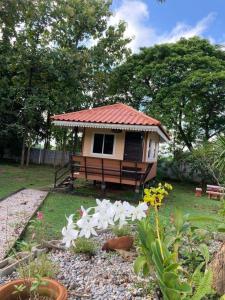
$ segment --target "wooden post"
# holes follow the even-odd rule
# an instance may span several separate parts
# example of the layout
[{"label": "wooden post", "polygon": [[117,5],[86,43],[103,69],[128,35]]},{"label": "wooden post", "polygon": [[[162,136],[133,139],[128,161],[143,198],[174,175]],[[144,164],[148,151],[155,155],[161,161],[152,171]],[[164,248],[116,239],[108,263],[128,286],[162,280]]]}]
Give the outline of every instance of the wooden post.
[{"label": "wooden post", "polygon": [[73,154],[77,153],[76,152],[78,137],[78,127],[75,127],[73,133],[74,133],[73,144]]}]

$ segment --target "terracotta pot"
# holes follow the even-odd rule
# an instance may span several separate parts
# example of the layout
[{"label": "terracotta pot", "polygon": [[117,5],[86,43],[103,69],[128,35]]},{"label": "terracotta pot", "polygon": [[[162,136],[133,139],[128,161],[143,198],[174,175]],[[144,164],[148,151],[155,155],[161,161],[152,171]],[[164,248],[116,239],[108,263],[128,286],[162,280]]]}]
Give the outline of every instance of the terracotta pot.
[{"label": "terracotta pot", "polygon": [[[44,281],[47,282],[47,285],[40,286],[38,290],[40,296],[47,296],[52,298],[50,299],[59,300],[67,300],[67,289],[55,280],[47,278],[44,278]],[[14,280],[2,286],[0,286],[0,299],[9,300],[18,300],[18,294],[12,294],[15,290],[15,285],[19,285],[24,284],[24,280],[22,279],[18,279],[20,280]],[[25,291],[19,294],[21,298],[22,299],[26,299],[27,295],[28,295],[27,291]]]},{"label": "terracotta pot", "polygon": [[102,250],[108,251],[111,250],[115,250],[117,249],[129,251],[132,248],[134,239],[133,238],[132,236],[121,236],[123,237],[114,238],[109,240],[103,245]]}]

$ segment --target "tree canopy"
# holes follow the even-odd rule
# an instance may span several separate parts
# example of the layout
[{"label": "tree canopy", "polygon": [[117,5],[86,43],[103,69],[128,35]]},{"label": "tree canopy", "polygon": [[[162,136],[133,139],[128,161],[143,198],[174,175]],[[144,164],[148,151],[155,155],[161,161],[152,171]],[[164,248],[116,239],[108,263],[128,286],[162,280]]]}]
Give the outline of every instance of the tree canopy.
[{"label": "tree canopy", "polygon": [[71,111],[97,104],[97,99],[104,98],[106,89],[104,87],[108,81],[108,73],[130,54],[126,44],[130,41],[124,37],[125,25],[122,21],[116,26],[110,26],[108,20],[111,15],[110,5],[112,1],[106,0],[58,0],[54,1],[48,0],[0,0],[0,92],[0,143],[1,147],[13,144],[18,138],[18,146],[23,148],[21,161],[23,165],[25,147],[38,140],[45,140],[45,146],[48,147],[51,135],[50,122],[50,115]]},{"label": "tree canopy", "polygon": [[185,146],[190,150],[200,142],[208,140],[214,136],[225,131],[225,52],[218,46],[210,44],[207,40],[196,37],[188,39],[182,39],[176,43],[157,45],[153,47],[141,49],[140,53],[132,55],[124,64],[115,69],[112,75],[112,83],[110,87],[110,92],[113,96],[114,101],[120,99],[138,108],[142,109],[149,114],[161,120],[164,125],[173,132],[176,149]]}]

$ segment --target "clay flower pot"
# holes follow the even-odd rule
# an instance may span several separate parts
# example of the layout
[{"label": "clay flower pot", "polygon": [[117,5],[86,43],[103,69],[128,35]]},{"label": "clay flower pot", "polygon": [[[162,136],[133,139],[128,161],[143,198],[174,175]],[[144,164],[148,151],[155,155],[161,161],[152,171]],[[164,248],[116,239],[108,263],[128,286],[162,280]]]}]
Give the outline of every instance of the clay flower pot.
[{"label": "clay flower pot", "polygon": [[128,251],[132,248],[134,239],[133,238],[132,236],[121,236],[123,237],[114,238],[109,240],[103,245],[102,250],[108,251],[111,250],[119,250],[117,249]]},{"label": "clay flower pot", "polygon": [[[44,278],[44,281],[47,282],[47,285],[40,286],[38,289],[38,292],[40,296],[46,296],[52,298],[50,299],[59,300],[67,300],[67,289],[55,280],[47,278]],[[18,300],[18,295],[22,299],[26,300],[28,295],[29,295],[27,291],[26,290],[22,292],[19,294],[12,294],[15,290],[15,285],[19,285],[24,284],[24,280],[22,279],[18,279],[20,280],[14,280],[2,286],[0,286],[0,299],[9,300]]]}]

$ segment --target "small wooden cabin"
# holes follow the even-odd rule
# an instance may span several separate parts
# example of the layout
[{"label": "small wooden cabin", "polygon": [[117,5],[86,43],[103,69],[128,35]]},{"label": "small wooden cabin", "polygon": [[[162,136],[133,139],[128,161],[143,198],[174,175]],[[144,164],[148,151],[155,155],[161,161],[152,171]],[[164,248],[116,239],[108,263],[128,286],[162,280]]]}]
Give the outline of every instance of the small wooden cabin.
[{"label": "small wooden cabin", "polygon": [[67,127],[73,129],[77,134],[82,133],[82,146],[81,153],[73,153],[71,159],[71,171],[73,179],[81,178],[101,182],[103,188],[107,182],[109,182],[132,185],[137,189],[156,176],[157,168],[157,162],[159,142],[168,142],[169,136],[163,128],[159,121],[144,114],[125,104],[119,103],[110,105],[52,116],[53,125]]}]

